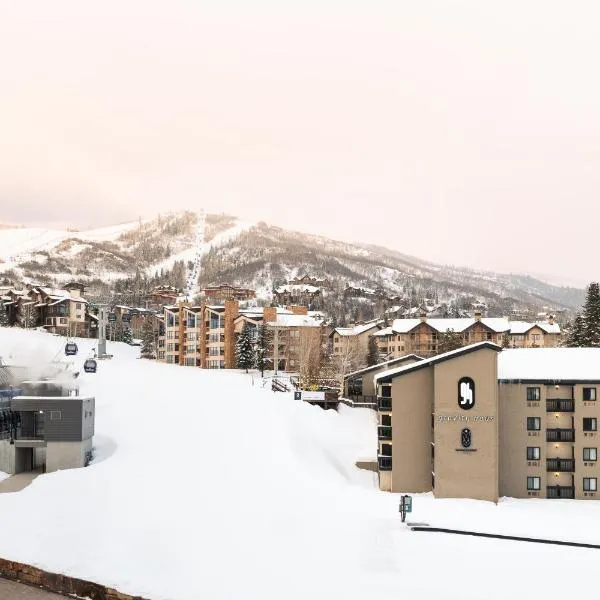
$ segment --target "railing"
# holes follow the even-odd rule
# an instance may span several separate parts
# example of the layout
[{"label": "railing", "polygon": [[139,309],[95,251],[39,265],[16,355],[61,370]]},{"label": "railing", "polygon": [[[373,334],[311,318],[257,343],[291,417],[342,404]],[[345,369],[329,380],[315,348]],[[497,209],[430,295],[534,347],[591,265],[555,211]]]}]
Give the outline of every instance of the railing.
[{"label": "railing", "polygon": [[347,397],[354,402],[359,403],[368,403],[377,404],[377,395],[359,395],[351,394]]},{"label": "railing", "polygon": [[547,486],[547,498],[552,499],[574,499],[574,487],[570,486]]},{"label": "railing", "polygon": [[272,391],[285,392],[289,392],[290,390],[287,385],[286,385],[282,382],[279,380],[274,378],[272,381]]},{"label": "railing", "polygon": [[392,458],[391,456],[387,456],[379,455],[378,458],[378,467],[380,471],[388,471],[392,470]]},{"label": "railing", "polygon": [[381,411],[390,411],[392,408],[392,398],[390,397],[384,397],[380,396],[377,398],[378,410]]},{"label": "railing", "polygon": [[575,472],[575,460],[573,459],[547,458],[547,472]]},{"label": "railing", "polygon": [[547,433],[546,437],[548,442],[575,442],[575,429],[547,429]]},{"label": "railing", "polygon": [[378,426],[378,439],[381,440],[391,440],[392,438],[392,427],[390,426],[380,425],[382,426]]},{"label": "railing", "polygon": [[574,412],[575,408],[574,404],[574,400],[570,399],[547,399],[546,404],[546,412]]}]

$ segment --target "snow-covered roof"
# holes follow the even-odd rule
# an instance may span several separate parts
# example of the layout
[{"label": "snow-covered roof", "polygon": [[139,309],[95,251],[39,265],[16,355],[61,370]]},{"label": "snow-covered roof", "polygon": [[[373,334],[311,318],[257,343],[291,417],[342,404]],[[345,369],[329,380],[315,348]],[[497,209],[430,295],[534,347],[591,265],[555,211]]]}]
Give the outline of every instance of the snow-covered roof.
[{"label": "snow-covered roof", "polygon": [[389,378],[414,370],[441,362],[463,354],[467,354],[484,348],[488,348],[501,353],[502,348],[496,344],[488,341],[485,341],[463,347],[406,365],[385,371],[376,375],[374,379],[377,381]]},{"label": "snow-covered roof", "polygon": [[545,322],[537,321],[532,323],[523,321],[510,321],[510,334],[524,334],[531,330],[532,328],[536,326],[542,330],[547,333],[555,333],[557,334],[561,332],[560,327],[557,323],[550,324],[549,322]]},{"label": "snow-covered roof", "polygon": [[[456,332],[462,332],[475,324],[478,320],[474,318],[429,318],[424,322],[440,333],[449,330]],[[506,332],[510,330],[510,324],[507,318],[481,318],[479,321],[485,326],[498,333]],[[393,331],[397,333],[407,333],[421,323],[421,319],[394,319],[392,326]]]},{"label": "snow-covered roof", "polygon": [[424,360],[423,358],[415,354],[409,354],[404,356],[392,359],[388,361],[367,367],[361,369],[347,374],[343,377],[347,378],[358,375],[360,375],[376,370],[401,364],[409,360],[412,360],[416,362]]},{"label": "snow-covered roof", "polygon": [[276,322],[268,322],[268,326],[299,327],[319,327],[323,324],[323,320],[308,316],[309,315],[283,314],[278,314]]},{"label": "snow-covered roof", "polygon": [[499,380],[540,381],[595,381],[600,382],[600,348],[529,348],[525,349],[506,349],[498,357],[498,376]]},{"label": "snow-covered roof", "polygon": [[381,321],[376,321],[357,325],[353,327],[334,328],[334,332],[341,336],[352,336],[359,335],[367,331],[380,325]]},{"label": "snow-covered roof", "polygon": [[376,337],[381,337],[391,335],[394,333],[392,328],[391,326],[380,330],[381,331],[376,332],[372,335]]}]

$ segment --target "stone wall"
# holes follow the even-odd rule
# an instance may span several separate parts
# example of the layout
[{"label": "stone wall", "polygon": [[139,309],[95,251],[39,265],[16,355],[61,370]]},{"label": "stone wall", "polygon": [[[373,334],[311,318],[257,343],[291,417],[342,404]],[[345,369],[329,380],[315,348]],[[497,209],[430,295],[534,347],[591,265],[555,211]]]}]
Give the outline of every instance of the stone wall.
[{"label": "stone wall", "polygon": [[65,575],[48,572],[26,564],[0,559],[0,577],[32,586],[56,593],[94,600],[148,600],[138,596],[133,596],[119,592],[112,588],[108,588],[100,584],[70,577]]}]

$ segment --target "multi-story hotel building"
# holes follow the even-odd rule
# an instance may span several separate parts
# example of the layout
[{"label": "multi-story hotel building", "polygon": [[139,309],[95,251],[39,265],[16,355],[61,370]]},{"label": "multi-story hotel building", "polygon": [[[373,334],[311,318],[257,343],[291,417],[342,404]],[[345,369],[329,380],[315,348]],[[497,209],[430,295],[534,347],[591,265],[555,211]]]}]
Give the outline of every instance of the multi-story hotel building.
[{"label": "multi-story hotel building", "polygon": [[378,468],[381,489],[396,492],[433,492],[436,497],[474,498],[495,501],[502,496],[517,497],[597,499],[600,470],[597,459],[600,440],[597,426],[600,415],[596,393],[600,387],[600,348],[504,349],[490,342],[483,342],[376,374],[379,415]]},{"label": "multi-story hotel building", "polygon": [[477,311],[473,318],[426,318],[395,319],[391,325],[374,334],[381,354],[388,360],[412,353],[427,357],[437,354],[441,336],[449,331],[459,334],[465,345],[486,341],[494,342],[502,346],[516,348],[557,347],[561,339],[561,329],[551,315],[546,322],[536,322],[510,321],[505,318],[484,318]]}]

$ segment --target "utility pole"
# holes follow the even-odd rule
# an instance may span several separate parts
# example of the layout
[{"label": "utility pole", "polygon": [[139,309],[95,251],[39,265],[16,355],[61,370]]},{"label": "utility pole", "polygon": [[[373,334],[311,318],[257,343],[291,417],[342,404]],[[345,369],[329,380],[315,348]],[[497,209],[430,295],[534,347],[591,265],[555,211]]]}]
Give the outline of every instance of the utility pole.
[{"label": "utility pole", "polygon": [[98,358],[103,357],[106,353],[106,330],[107,316],[108,306],[104,304],[98,306]]}]

